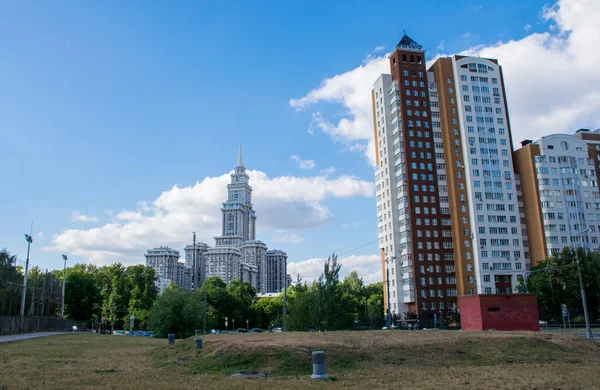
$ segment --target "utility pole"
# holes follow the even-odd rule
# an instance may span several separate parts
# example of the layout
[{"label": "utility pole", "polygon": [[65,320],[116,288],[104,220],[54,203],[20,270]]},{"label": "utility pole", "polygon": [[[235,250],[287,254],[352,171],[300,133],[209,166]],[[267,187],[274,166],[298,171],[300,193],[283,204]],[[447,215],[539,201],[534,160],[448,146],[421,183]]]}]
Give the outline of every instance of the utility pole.
[{"label": "utility pole", "polygon": [[206,334],[206,330],[207,314],[207,297],[206,286],[202,286],[204,287],[204,319],[203,330],[203,334]]},{"label": "utility pole", "polygon": [[284,289],[283,308],[283,314],[282,327],[282,331],[285,332],[286,324],[287,306],[286,308],[287,300],[287,274],[286,272],[284,279]]},{"label": "utility pole", "polygon": [[387,294],[387,306],[386,325],[388,330],[392,329],[391,328],[391,320],[390,299],[389,278],[389,266],[386,260],[386,274]]},{"label": "utility pole", "polygon": [[193,252],[192,256],[193,260],[192,283],[192,291],[196,289],[197,289],[197,278],[196,257],[196,235],[194,231],[193,233]]},{"label": "utility pole", "polygon": [[31,234],[25,234],[25,238],[28,244],[27,249],[27,253],[25,269],[24,278],[23,290],[20,311],[20,327],[23,321],[25,307],[26,295],[27,291],[28,269],[29,264],[30,246],[33,241]]},{"label": "utility pole", "polygon": [[[586,324],[586,338],[593,340],[593,335],[591,330],[588,311],[587,302],[584,285],[582,273],[580,263],[578,247],[576,250],[576,260],[579,280],[582,303],[584,312],[584,316]],[[582,231],[582,233],[584,232],[586,231]]]},{"label": "utility pole", "polygon": [[67,255],[63,254],[62,257],[64,261],[63,281],[62,286],[62,299],[61,316],[64,320],[65,297],[65,293],[66,277],[66,263],[68,258]]}]

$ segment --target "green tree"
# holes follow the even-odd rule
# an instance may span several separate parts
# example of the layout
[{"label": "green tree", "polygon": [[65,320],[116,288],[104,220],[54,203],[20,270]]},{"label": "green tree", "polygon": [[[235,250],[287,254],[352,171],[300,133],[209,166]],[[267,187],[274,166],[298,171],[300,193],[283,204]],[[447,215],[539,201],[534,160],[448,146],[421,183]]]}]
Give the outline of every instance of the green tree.
[{"label": "green tree", "polygon": [[249,320],[253,327],[257,327],[257,317],[253,305],[257,299],[256,290],[249,282],[243,282],[238,279],[230,282],[227,288],[232,305],[232,312],[230,318],[231,320],[235,319],[235,322],[241,327],[245,327],[245,321]]},{"label": "green tree", "polygon": [[282,326],[283,296],[284,295],[280,295],[270,298],[268,297],[259,299],[251,306],[255,314],[256,322],[256,326],[265,329]]},{"label": "green tree", "polygon": [[122,327],[128,314],[130,293],[126,280],[126,268],[120,263],[114,263],[114,264],[100,268],[99,277],[101,293],[101,303],[102,315],[109,324],[113,324],[118,328]]},{"label": "green tree", "polygon": [[[549,258],[532,267],[532,272],[527,278],[527,291],[537,295],[539,313],[541,319],[556,323],[562,323],[561,304],[567,305],[574,321],[583,321],[583,310],[577,266],[577,259],[575,250],[567,247],[557,255]],[[577,254],[579,256],[589,312],[592,321],[597,321],[600,317],[600,252],[593,252],[587,253],[579,247]],[[525,284],[522,279],[519,288],[520,292],[525,290]]]},{"label": "green tree", "polygon": [[72,318],[77,321],[89,321],[98,315],[98,310],[101,297],[100,292],[100,288],[97,278],[97,269],[94,265],[77,264],[67,269],[67,276],[65,290],[65,317]]},{"label": "green tree", "polygon": [[160,337],[166,337],[169,333],[173,333],[178,337],[188,337],[194,334],[195,329],[201,329],[202,325],[202,316],[199,314],[204,312],[203,303],[200,298],[199,294],[194,294],[170,284],[163,292],[157,300],[155,305],[150,310],[148,316],[148,327]]},{"label": "green tree", "polygon": [[365,307],[367,298],[366,291],[363,280],[358,275],[357,271],[352,271],[349,275],[344,278],[341,285],[342,292],[344,299],[343,301],[347,304],[346,311],[351,314],[354,321],[358,323],[365,323],[367,318]]},{"label": "green tree", "polygon": [[23,281],[23,273],[22,268],[17,266],[17,259],[16,255],[12,255],[6,248],[0,249],[0,315],[15,315],[19,314],[21,290]]},{"label": "green tree", "polygon": [[384,305],[383,282],[378,282],[369,285],[365,287],[367,299],[367,320],[371,328],[381,328],[384,323]]},{"label": "green tree", "polygon": [[123,320],[125,329],[129,329],[129,316],[133,315],[135,318],[135,323],[134,325],[136,329],[143,329],[147,327],[147,320],[149,311],[154,304],[158,295],[158,290],[155,283],[156,278],[154,269],[141,265],[129,266],[126,270],[126,284],[130,294],[127,316]]},{"label": "green tree", "polygon": [[234,318],[236,307],[235,300],[223,280],[215,276],[206,278],[201,288],[196,291],[196,295],[203,300],[205,291],[206,289],[207,309],[207,326],[212,329],[225,329],[225,317],[229,317],[230,321]]}]

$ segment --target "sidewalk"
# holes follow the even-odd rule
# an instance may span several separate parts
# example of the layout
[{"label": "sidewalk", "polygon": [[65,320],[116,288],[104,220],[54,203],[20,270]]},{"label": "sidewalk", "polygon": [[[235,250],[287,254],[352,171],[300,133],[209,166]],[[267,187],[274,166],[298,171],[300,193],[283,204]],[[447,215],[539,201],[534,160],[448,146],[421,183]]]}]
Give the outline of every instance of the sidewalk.
[{"label": "sidewalk", "polygon": [[23,340],[37,338],[65,334],[71,334],[71,332],[39,332],[35,333],[29,333],[9,335],[4,336],[0,336],[0,343],[2,343]]}]

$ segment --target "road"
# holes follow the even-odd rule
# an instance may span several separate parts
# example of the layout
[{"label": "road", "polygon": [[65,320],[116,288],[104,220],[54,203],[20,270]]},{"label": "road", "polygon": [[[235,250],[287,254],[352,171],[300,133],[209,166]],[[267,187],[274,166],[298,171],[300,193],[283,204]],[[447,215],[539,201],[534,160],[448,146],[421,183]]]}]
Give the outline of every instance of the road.
[{"label": "road", "polygon": [[29,333],[9,335],[4,336],[0,336],[0,343],[10,342],[23,340],[51,336],[65,334],[71,334],[67,332],[37,332],[35,333]]},{"label": "road", "polygon": [[[562,333],[582,337],[586,337],[586,332],[584,328],[570,329],[565,330],[560,328],[541,328],[541,332],[556,333]],[[592,328],[592,335],[595,341],[600,341],[600,329],[596,328]]]}]

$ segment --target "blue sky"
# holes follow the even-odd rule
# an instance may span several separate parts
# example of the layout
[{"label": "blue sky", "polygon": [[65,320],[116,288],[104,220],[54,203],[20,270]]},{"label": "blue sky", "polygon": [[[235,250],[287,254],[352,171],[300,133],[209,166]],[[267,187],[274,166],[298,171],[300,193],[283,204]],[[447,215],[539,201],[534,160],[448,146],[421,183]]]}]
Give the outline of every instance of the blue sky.
[{"label": "blue sky", "polygon": [[[219,229],[215,224],[227,174],[235,165],[238,142],[243,144],[245,166],[265,177],[264,185],[255,191],[260,240],[288,252],[290,262],[299,263],[294,270],[309,276],[318,268],[316,260],[334,251],[342,253],[376,239],[376,221],[367,135],[373,130],[359,120],[358,106],[370,112],[368,90],[363,79],[355,87],[326,89],[328,80],[344,80],[358,74],[370,84],[385,67],[385,57],[405,31],[426,48],[429,57],[475,49],[485,54],[486,50],[511,65],[507,52],[529,50],[527,44],[544,51],[549,39],[575,44],[565,31],[575,29],[563,16],[578,12],[568,0],[544,12],[544,1],[446,2],[442,4],[383,2],[217,2],[88,2],[22,2],[0,4],[0,175],[4,189],[0,194],[0,243],[24,260],[26,245],[23,235],[35,221],[31,264],[55,269],[62,266],[61,253],[68,250],[73,262],[143,262],[143,252],[154,245],[169,244],[180,250],[194,229],[210,246]],[[377,280],[376,243],[353,252],[347,268],[359,268],[369,279]],[[570,115],[564,127],[594,122],[597,118],[591,111]],[[337,122],[347,117],[357,133],[345,134]],[[513,66],[505,66],[506,79],[525,77]],[[523,134],[531,129],[525,112],[512,119],[523,123]],[[297,160],[313,160],[314,168],[302,169]],[[529,98],[524,92],[513,92],[518,103]],[[544,108],[542,104],[539,127],[544,128]],[[320,172],[332,166],[336,171]]]}]

